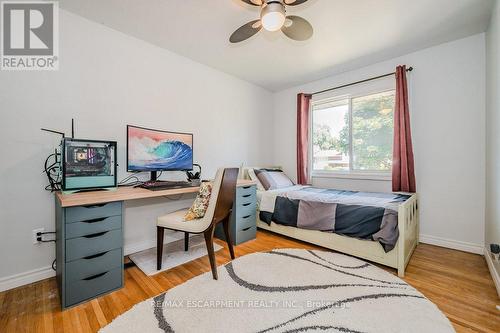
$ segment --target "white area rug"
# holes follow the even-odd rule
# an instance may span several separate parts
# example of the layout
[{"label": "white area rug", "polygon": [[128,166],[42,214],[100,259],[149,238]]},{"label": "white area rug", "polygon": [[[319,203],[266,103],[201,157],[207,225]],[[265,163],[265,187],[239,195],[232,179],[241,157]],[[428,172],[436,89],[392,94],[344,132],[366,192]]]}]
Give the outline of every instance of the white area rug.
[{"label": "white area rug", "polygon": [[450,323],[437,307],[414,288],[390,273],[352,257],[330,252],[289,249],[246,255],[218,268],[219,281],[213,280],[210,271],[153,298],[138,304],[100,331],[104,333],[133,332],[323,332],[454,332]]},{"label": "white area rug", "polygon": [[[165,244],[163,248],[162,269],[158,272],[156,265],[156,248],[153,248],[136,253],[128,256],[146,275],[150,276],[183,264],[201,257],[207,255],[207,252],[204,237],[203,235],[197,235],[190,237],[188,252],[184,251],[184,239]],[[220,251],[223,247],[215,243],[214,244],[214,251]]]}]

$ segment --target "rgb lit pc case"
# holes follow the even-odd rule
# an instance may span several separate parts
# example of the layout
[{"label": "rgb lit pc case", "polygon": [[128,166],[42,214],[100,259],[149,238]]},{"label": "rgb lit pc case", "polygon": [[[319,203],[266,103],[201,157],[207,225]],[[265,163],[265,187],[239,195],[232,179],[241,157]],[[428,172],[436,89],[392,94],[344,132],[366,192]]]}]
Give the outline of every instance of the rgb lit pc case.
[{"label": "rgb lit pc case", "polygon": [[96,189],[115,188],[117,185],[117,143],[112,141],[83,140],[68,138],[64,138],[61,143],[62,165],[62,191],[72,191]]}]

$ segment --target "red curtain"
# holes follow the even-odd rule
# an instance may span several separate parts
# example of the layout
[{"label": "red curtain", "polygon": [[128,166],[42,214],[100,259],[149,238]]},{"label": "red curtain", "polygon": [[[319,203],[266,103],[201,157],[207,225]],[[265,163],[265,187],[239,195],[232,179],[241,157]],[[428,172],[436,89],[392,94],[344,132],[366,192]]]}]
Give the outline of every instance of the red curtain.
[{"label": "red curtain", "polygon": [[309,118],[310,102],[313,95],[301,93],[297,97],[297,183],[301,185],[306,185],[309,179],[308,170],[308,159],[309,137]]},{"label": "red curtain", "polygon": [[406,73],[406,66],[398,66],[396,70],[396,95],[394,117],[394,137],[393,154],[392,177],[392,190],[395,192],[416,192],[416,187],[414,169],[414,158],[412,145],[409,110],[408,91]]}]

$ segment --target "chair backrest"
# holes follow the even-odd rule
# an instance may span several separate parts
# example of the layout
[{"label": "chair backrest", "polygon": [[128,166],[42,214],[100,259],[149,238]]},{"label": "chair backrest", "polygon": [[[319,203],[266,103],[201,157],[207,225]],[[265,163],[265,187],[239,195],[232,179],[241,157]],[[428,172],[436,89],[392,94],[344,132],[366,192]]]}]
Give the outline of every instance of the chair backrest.
[{"label": "chair backrest", "polygon": [[210,225],[219,222],[229,215],[232,207],[236,189],[237,178],[239,169],[237,168],[219,168],[213,183],[212,190],[207,210],[202,222],[207,230]]},{"label": "chair backrest", "polygon": [[238,176],[239,170],[238,168],[225,168],[224,171],[223,177],[220,189],[218,195],[212,224],[213,223],[217,223],[221,221],[230,215],[232,209],[235,196],[237,180]]}]

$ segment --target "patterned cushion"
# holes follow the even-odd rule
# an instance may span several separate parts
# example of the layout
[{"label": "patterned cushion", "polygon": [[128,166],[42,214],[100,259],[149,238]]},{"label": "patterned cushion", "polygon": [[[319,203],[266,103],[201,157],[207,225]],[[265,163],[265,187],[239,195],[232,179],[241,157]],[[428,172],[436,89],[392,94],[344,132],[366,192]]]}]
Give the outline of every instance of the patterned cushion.
[{"label": "patterned cushion", "polygon": [[199,192],[197,196],[192,205],[184,217],[184,221],[189,221],[201,218],[203,218],[205,214],[208,207],[210,198],[212,191],[212,182],[202,182],[200,186]]},{"label": "patterned cushion", "polygon": [[267,190],[272,190],[287,187],[295,185],[294,184],[285,173],[280,170],[264,169],[256,170],[255,171],[256,175],[263,187]]}]

